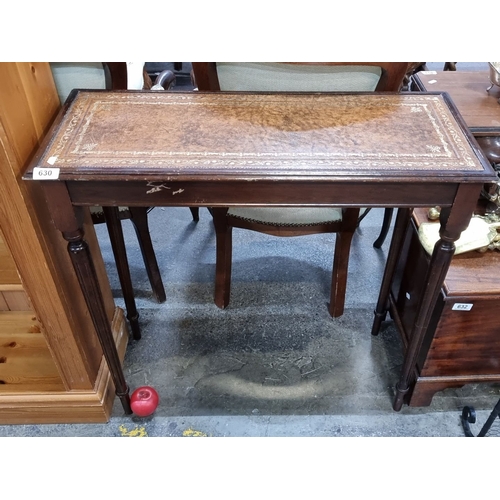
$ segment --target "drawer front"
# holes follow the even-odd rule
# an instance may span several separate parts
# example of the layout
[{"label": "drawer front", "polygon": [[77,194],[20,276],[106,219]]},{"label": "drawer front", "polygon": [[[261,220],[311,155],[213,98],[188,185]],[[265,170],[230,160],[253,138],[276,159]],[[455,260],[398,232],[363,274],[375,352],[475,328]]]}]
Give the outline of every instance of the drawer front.
[{"label": "drawer front", "polygon": [[[495,375],[500,374],[500,327],[499,323],[500,297],[498,293],[487,293],[490,287],[485,288],[484,283],[497,273],[497,254],[492,253],[479,261],[479,255],[472,254],[453,263],[444,284],[451,280],[453,295],[449,294],[443,289],[431,318],[418,359],[419,377],[445,377]],[[407,339],[414,325],[418,303],[421,296],[430,259],[419,242],[415,226],[412,224],[408,231],[392,290],[398,316],[401,323],[403,336]],[[485,263],[478,268],[478,262]]]},{"label": "drawer front", "polygon": [[500,296],[488,296],[484,297],[465,297],[446,301],[428,351],[421,375],[430,377],[443,376],[490,375],[500,374],[500,333],[499,322]]}]

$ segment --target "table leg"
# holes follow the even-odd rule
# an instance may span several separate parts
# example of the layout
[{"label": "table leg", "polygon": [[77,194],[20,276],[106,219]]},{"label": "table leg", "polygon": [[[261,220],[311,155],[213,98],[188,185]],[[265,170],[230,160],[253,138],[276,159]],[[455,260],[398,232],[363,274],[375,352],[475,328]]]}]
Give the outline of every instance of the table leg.
[{"label": "table leg", "polygon": [[426,276],[424,289],[417,307],[417,312],[414,325],[409,337],[400,378],[396,386],[396,393],[392,408],[398,412],[402,407],[404,400],[410,389],[425,334],[455,250],[455,242],[460,236],[461,232],[467,228],[481,190],[481,186],[463,184],[458,187],[453,206],[442,209],[440,219],[441,224],[440,239],[435,245]]},{"label": "table leg", "polygon": [[84,238],[83,224],[81,214],[81,207],[75,210],[71,202],[66,186],[63,182],[54,181],[43,184],[47,202],[55,226],[62,234],[64,238],[68,243],[68,251],[103,352],[107,364],[115,387],[116,394],[120,399],[123,408],[126,414],[132,414],[130,403],[129,389],[124,376],[120,360],[114,340],[111,325],[108,319],[101,290],[99,285],[98,278],[88,245]]},{"label": "table leg", "polygon": [[374,314],[375,316],[372,328],[372,335],[378,335],[382,323],[385,319],[389,306],[389,296],[395,269],[403,246],[405,234],[411,218],[412,209],[406,208],[400,208],[397,213],[394,230],[380,291],[378,300]]},{"label": "table leg", "polygon": [[410,388],[410,380],[430,317],[445,278],[455,250],[454,240],[450,240],[441,238],[436,244],[431,259],[425,281],[426,285],[419,305],[415,323],[412,330],[406,352],[403,367],[399,381],[396,386],[396,394],[393,406],[394,410],[399,411],[403,404],[404,399]]},{"label": "table leg", "polygon": [[116,395],[120,398],[125,414],[132,414],[130,403],[129,389],[126,383],[110,325],[104,306],[103,299],[99,285],[97,276],[87,243],[83,238],[83,230],[76,232],[63,232],[63,236],[68,243],[68,250],[94,324],[96,329],[103,352],[115,386]]}]

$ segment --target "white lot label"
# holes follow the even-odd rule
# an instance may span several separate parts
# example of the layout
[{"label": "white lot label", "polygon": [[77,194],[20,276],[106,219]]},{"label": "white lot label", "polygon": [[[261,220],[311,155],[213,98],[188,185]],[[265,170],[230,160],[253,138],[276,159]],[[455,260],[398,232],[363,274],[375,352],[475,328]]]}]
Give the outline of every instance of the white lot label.
[{"label": "white lot label", "polygon": [[474,304],[466,303],[455,303],[452,308],[452,310],[469,311],[472,309],[473,305]]},{"label": "white lot label", "polygon": [[60,168],[49,168],[35,167],[33,170],[33,179],[44,180],[57,180],[59,177]]}]

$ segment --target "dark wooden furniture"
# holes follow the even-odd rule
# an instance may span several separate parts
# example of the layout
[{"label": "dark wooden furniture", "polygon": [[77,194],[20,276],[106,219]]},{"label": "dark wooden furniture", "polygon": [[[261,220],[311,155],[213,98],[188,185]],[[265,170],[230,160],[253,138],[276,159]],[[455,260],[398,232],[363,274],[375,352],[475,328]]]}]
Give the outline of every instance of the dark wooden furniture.
[{"label": "dark wooden furniture", "polygon": [[[500,266],[500,254],[496,252],[479,253],[472,252],[454,257],[431,318],[416,371],[416,380],[409,403],[413,406],[429,405],[435,392],[448,387],[457,387],[469,383],[500,381],[500,370],[498,365],[500,357],[496,321],[496,302],[500,296],[497,277]],[[464,120],[488,159],[493,164],[500,163],[500,106],[497,101],[500,96],[500,89],[495,87],[488,93],[489,71],[423,71],[413,75],[411,90],[423,92],[434,90],[447,92],[453,100]],[[429,258],[420,246],[415,231],[419,224],[427,218],[423,210],[416,210],[413,223],[408,231],[406,252],[400,258],[397,285],[393,290],[392,312],[404,340],[408,339],[425,272],[429,264]],[[457,304],[468,304],[473,306],[470,311],[456,310]]]},{"label": "dark wooden furniture", "polygon": [[[441,205],[441,240],[436,244],[407,348],[393,406],[399,411],[414,381],[415,368],[422,346],[423,337],[454,251],[454,242],[468,224],[482,186],[496,177],[448,97],[440,94],[368,94],[211,93],[75,91],[56,121],[24,175],[25,180],[40,179],[54,223],[68,243],[69,252],[125,412],[131,413],[129,392],[102,304],[99,284],[95,277],[92,254],[85,241],[81,221],[82,207],[97,204],[119,206],[281,206],[400,207],[378,299],[372,333],[377,334],[386,315],[394,270],[412,207]],[[156,134],[150,134],[149,123],[155,124]]]},{"label": "dark wooden furniture", "polygon": [[[429,405],[435,392],[450,387],[460,387],[467,383],[500,382],[500,343],[498,339],[498,305],[500,298],[500,282],[498,278],[500,267],[500,251],[489,251],[482,253],[473,251],[454,256],[430,318],[429,325],[424,335],[423,345],[416,364],[416,382],[413,387],[409,404],[413,406]],[[425,209],[416,209],[406,235],[404,250],[401,255],[391,293],[391,313],[402,335],[404,342],[408,343],[416,316],[417,306],[422,297],[425,276],[430,264],[430,257],[421,246],[417,233],[418,226],[423,222],[428,222]]]},{"label": "dark wooden furniture", "polygon": [[423,71],[413,76],[411,90],[418,91],[439,91],[446,92],[450,95],[468,127],[490,161],[495,164],[500,164],[500,106],[498,102],[500,95],[500,87],[494,86],[488,93],[486,89],[490,86],[489,71]]},{"label": "dark wooden furniture", "polygon": [[[300,236],[321,233],[336,233],[329,307],[329,314],[334,317],[340,317],[344,311],[350,249],[360,212],[354,209],[346,210],[343,215],[341,209],[329,207],[285,208],[226,207],[213,209],[217,248],[216,257],[215,304],[221,308],[227,307],[230,299],[232,256],[232,227],[245,229],[281,237]],[[409,63],[343,62],[311,63],[242,63],[192,62],[194,79],[199,90],[212,92],[249,90],[256,91],[308,91],[312,92],[353,91],[400,91]],[[388,208],[387,220],[376,243],[381,246],[387,235],[393,208]]]},{"label": "dark wooden furniture", "polygon": [[236,209],[229,211],[228,207],[214,207],[211,209],[216,233],[216,268],[214,302],[218,307],[223,308],[227,307],[229,303],[231,283],[232,251],[232,228],[235,227],[283,237],[300,236],[323,233],[337,233],[335,244],[331,282],[330,299],[328,309],[331,317],[338,317],[342,315],[344,310],[349,258],[352,238],[356,229],[359,216],[360,208],[339,209],[327,207],[322,209],[315,208],[310,211],[305,208],[297,209],[305,213],[304,222],[300,223],[295,209],[280,208],[278,216],[274,214],[271,208],[264,208],[270,216],[268,221],[265,216],[259,216],[263,212],[258,208],[250,208],[241,212]]},{"label": "dark wooden furniture", "polygon": [[490,86],[489,71],[425,71],[414,74],[411,90],[427,92],[432,91],[448,92],[472,133],[478,136],[489,134],[500,135],[500,106],[497,101],[500,96],[500,87],[493,87],[488,93],[486,89]]}]

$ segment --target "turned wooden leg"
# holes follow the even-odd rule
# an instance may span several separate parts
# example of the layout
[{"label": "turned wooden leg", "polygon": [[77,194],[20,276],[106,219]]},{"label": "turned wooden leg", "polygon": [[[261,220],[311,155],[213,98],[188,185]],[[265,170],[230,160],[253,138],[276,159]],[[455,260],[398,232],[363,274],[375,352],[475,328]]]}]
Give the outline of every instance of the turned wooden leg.
[{"label": "turned wooden leg", "polygon": [[148,209],[145,207],[129,207],[129,211],[131,215],[131,221],[135,230],[148,277],[152,288],[153,294],[157,302],[162,303],[166,301],[166,293],[157,261],[151,238],[148,221]]},{"label": "turned wooden leg", "polygon": [[139,324],[139,314],[136,307],[134,294],[128,262],[121,223],[119,219],[117,207],[103,207],[107,227],[113,252],[124,299],[127,312],[127,318],[129,321],[134,339],[139,341],[141,334]]},{"label": "turned wooden leg", "polygon": [[396,392],[393,404],[394,411],[400,410],[410,390],[411,384],[415,382],[414,378],[417,367],[417,361],[430,320],[455,250],[455,242],[460,236],[461,232],[467,228],[479,197],[482,185],[470,184],[461,184],[458,189],[452,207],[443,207],[440,216],[441,227],[440,232],[440,239],[435,245],[426,275],[424,288],[417,307],[417,312],[412,330],[410,332],[402,369],[399,381],[396,386]]},{"label": "turned wooden leg", "polygon": [[228,225],[226,217],[228,208],[212,208],[212,212],[216,235],[216,266],[215,289],[214,301],[217,306],[223,309],[228,306],[230,297],[232,256],[232,226]]},{"label": "turned wooden leg", "polygon": [[426,285],[421,302],[418,307],[417,317],[410,337],[410,341],[405,356],[405,361],[400,379],[396,386],[396,393],[393,405],[394,411],[399,411],[410,389],[410,377],[414,367],[419,349],[428,325],[428,316],[436,302],[436,298],[440,291],[453,256],[455,249],[454,241],[441,239],[436,243],[425,281]]}]

